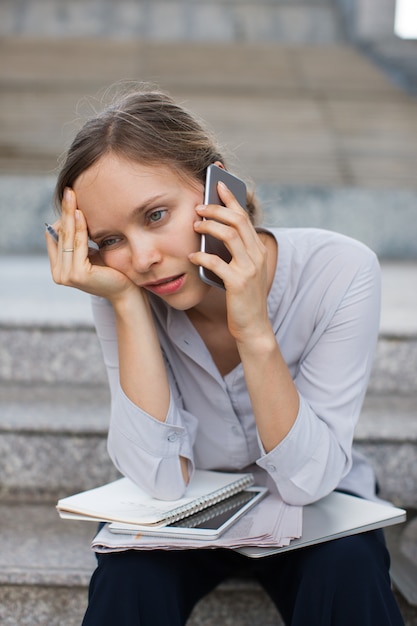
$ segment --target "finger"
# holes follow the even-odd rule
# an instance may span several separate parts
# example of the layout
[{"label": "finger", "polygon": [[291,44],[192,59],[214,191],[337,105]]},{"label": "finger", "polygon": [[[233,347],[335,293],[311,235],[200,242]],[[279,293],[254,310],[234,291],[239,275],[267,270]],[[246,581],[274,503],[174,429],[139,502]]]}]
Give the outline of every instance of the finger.
[{"label": "finger", "polygon": [[200,266],[214,273],[225,282],[225,273],[229,265],[218,256],[213,254],[206,253],[201,251],[197,251],[192,253],[188,255],[189,260],[196,266]]},{"label": "finger", "polygon": [[85,258],[88,253],[88,233],[86,220],[84,215],[81,210],[77,209],[76,208],[74,218],[75,216],[75,224],[74,247],[74,254],[79,258]]},{"label": "finger", "polygon": [[[221,200],[228,209],[232,209],[232,211],[229,210],[227,213],[223,213],[224,218],[218,217],[219,220],[230,224],[239,229],[246,246],[250,246],[252,241],[256,246],[260,241],[253,224],[246,206],[246,197],[241,205],[233,193],[226,185],[223,181],[218,181],[218,193]],[[242,226],[244,230],[240,230]]]},{"label": "finger", "polygon": [[62,203],[62,215],[60,229],[59,233],[58,250],[62,257],[63,269],[68,268],[71,266],[74,249],[75,225],[76,198],[74,191],[68,187],[65,188]]},{"label": "finger", "polygon": [[237,210],[241,210],[246,212],[246,206],[242,206],[238,201],[233,193],[227,186],[223,181],[219,181],[217,185],[217,190],[219,197],[225,206],[236,209]]},{"label": "finger", "polygon": [[254,229],[248,213],[241,206],[235,198],[232,193],[227,190],[228,199],[224,198],[224,201],[228,203],[225,206],[216,204],[198,205],[197,204],[196,211],[202,218],[217,220],[217,221],[234,227],[239,229],[244,228],[253,233]]},{"label": "finger", "polygon": [[[232,210],[226,208],[226,213],[222,213],[222,220],[211,218],[211,215],[215,215],[220,219],[220,214],[214,206],[214,211],[205,211],[202,213],[206,215],[210,212],[210,219],[207,219],[195,222],[194,226],[196,231],[201,234],[209,235],[223,242],[235,261],[243,266],[247,265],[249,260],[253,262],[258,260],[260,252],[259,239],[251,224],[246,224],[246,218],[239,216],[238,218],[229,216]],[[242,218],[244,221],[243,226],[242,224]],[[223,221],[227,219],[227,223]]]},{"label": "finger", "polygon": [[237,254],[240,247],[243,251],[243,244],[239,234],[235,228],[213,219],[203,219],[205,220],[196,221],[194,225],[195,230],[201,235],[206,235],[210,238],[213,238],[223,243],[231,254]]}]

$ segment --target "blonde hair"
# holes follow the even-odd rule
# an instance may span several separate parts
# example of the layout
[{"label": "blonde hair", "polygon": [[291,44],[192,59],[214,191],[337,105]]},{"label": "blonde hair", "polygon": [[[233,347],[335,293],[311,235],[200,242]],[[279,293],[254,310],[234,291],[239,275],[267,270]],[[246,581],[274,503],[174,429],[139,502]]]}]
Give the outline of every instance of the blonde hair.
[{"label": "blonde hair", "polygon": [[[207,166],[219,160],[226,167],[225,161],[213,136],[196,117],[179,105],[166,93],[143,85],[141,88],[123,95],[97,115],[87,121],[75,137],[66,155],[59,173],[55,189],[55,205],[60,209],[65,187],[72,187],[76,179],[103,156],[109,152],[146,165],[164,164],[204,184]],[[257,221],[258,206],[253,193],[247,192],[247,209],[253,223]]]}]

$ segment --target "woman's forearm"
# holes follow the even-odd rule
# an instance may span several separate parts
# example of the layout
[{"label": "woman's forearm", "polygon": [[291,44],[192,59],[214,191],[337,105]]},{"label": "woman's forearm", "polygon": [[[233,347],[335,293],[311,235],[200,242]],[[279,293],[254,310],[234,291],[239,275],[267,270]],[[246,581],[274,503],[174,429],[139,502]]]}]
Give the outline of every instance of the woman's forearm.
[{"label": "woman's forearm", "polygon": [[299,395],[287,366],[283,358],[275,337],[272,331],[261,338],[238,345],[246,382],[260,438],[266,451],[269,452],[281,442],[291,429],[296,419],[299,408]]},{"label": "woman's forearm", "polygon": [[127,397],[136,405],[159,421],[165,421],[168,411],[170,399],[170,394],[168,378],[153,320],[148,300],[139,290],[128,297],[113,303],[115,315],[118,343],[120,383]]}]

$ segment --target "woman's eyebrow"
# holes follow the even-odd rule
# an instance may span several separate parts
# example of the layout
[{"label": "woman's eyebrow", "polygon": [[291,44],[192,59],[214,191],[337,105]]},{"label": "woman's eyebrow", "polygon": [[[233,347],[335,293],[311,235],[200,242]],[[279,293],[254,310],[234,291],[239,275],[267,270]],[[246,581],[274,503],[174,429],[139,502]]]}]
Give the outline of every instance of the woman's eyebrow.
[{"label": "woman's eyebrow", "polygon": [[[161,200],[165,195],[164,193],[156,194],[156,195],[146,199],[143,203],[133,208],[128,215],[128,219],[134,219],[143,213],[153,205]],[[90,232],[90,236],[92,240],[97,240],[109,233],[109,229],[103,230],[105,229],[94,232]]]}]

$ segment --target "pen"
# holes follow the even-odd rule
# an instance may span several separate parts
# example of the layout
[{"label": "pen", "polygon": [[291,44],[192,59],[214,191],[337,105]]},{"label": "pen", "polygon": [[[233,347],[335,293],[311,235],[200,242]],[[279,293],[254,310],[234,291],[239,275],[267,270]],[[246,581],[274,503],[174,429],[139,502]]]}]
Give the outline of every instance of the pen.
[{"label": "pen", "polygon": [[58,242],[58,235],[57,231],[50,225],[51,224],[45,223],[45,226],[48,233],[54,240],[57,244]]},{"label": "pen", "polygon": [[[51,237],[53,238],[56,243],[58,243],[58,234],[56,230],[50,224],[46,223],[45,224],[46,230]],[[89,239],[88,242],[88,246],[91,251],[98,251],[99,249],[97,244]]]}]

